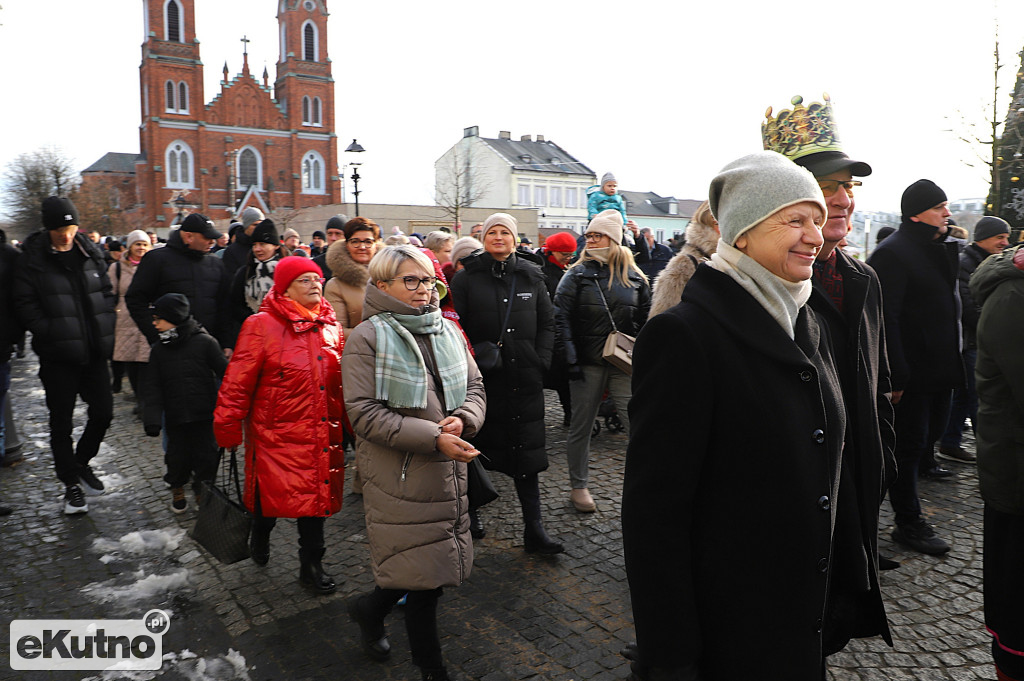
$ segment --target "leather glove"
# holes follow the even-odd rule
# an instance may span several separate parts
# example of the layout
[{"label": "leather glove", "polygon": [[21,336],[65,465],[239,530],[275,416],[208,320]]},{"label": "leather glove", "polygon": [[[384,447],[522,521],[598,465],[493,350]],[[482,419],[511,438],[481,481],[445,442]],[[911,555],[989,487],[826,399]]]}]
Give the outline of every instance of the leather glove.
[{"label": "leather glove", "polygon": [[582,369],[579,365],[573,364],[568,366],[567,373],[568,378],[570,381],[583,380],[584,377]]},{"label": "leather glove", "polygon": [[161,429],[159,425],[151,425],[147,424],[144,428],[145,428],[145,435],[152,437],[156,437],[160,435]]}]

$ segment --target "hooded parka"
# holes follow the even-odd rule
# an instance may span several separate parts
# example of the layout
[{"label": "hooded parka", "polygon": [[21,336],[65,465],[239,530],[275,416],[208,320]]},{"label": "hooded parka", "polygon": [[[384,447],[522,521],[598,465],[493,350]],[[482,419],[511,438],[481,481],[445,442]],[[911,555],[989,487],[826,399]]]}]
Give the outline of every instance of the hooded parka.
[{"label": "hooded parka", "polygon": [[363,300],[369,279],[368,266],[355,262],[352,258],[346,241],[338,240],[328,247],[326,253],[326,262],[333,275],[324,288],[324,296],[334,309],[339,323],[346,335],[363,320]]},{"label": "hooded parka", "polygon": [[227,448],[245,444],[245,484],[243,500],[248,509],[255,511],[258,496],[262,516],[290,518],[328,516],[341,509],[344,474],[343,430],[344,414],[340,361],[344,341],[330,305],[321,302],[319,315],[311,322],[294,309],[292,300],[272,290],[265,296],[259,312],[245,319],[218,395],[213,424],[218,445]]},{"label": "hooded parka", "polygon": [[[422,357],[434,370],[428,370],[427,406],[421,409],[394,409],[376,397],[376,330],[371,321],[363,321],[348,338],[342,360],[347,411],[355,434],[357,465],[363,481],[363,499],[374,577],[378,587],[419,591],[461,584],[469,575],[474,556],[469,530],[466,464],[455,461],[436,450],[439,422],[449,415],[459,417],[465,426],[461,438],[471,439],[483,423],[486,403],[483,379],[466,348],[468,369],[466,398],[462,405],[445,405],[428,336],[415,335]],[[368,284],[363,308],[365,319],[387,312],[410,315],[437,308],[436,292],[429,307],[413,308]]]},{"label": "hooded parka", "polygon": [[[502,368],[484,375],[488,408],[487,422],[472,442],[489,457],[482,462],[486,468],[514,476],[524,476],[545,470],[548,465],[545,441],[543,375],[551,363],[554,340],[554,321],[551,302],[540,266],[511,253],[503,263],[484,252],[463,259],[464,269],[455,274],[451,283],[453,301],[461,323],[471,343],[496,342],[502,337]],[[511,294],[512,306],[506,333],[502,334],[502,325]],[[515,292],[509,292],[513,271],[515,275]]]}]

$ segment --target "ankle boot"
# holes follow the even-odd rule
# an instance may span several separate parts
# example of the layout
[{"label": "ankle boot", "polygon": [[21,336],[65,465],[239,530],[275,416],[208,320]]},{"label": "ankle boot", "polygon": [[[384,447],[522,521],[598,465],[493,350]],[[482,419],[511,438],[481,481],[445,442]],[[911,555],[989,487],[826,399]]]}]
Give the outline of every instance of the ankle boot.
[{"label": "ankle boot", "polygon": [[479,517],[477,510],[471,510],[468,512],[470,521],[470,532],[473,539],[481,539],[486,536],[486,532]]},{"label": "ankle boot", "polygon": [[383,661],[389,657],[391,649],[384,625],[383,620],[376,621],[366,614],[366,609],[363,604],[368,596],[364,595],[350,601],[347,608],[350,618],[360,627],[360,639],[363,650],[372,660]]},{"label": "ankle boot", "polygon": [[543,555],[554,555],[562,553],[564,550],[563,545],[552,540],[547,534],[540,520],[526,521],[524,536],[524,548],[527,553],[537,553]]},{"label": "ankle boot", "polygon": [[448,676],[446,668],[442,666],[438,668],[421,668],[421,681],[450,681],[450,677]]},{"label": "ankle boot", "polygon": [[262,529],[258,523],[254,523],[252,527],[249,544],[252,561],[261,567],[267,565],[269,560],[269,552],[270,528]]},{"label": "ankle boot", "polygon": [[313,593],[323,595],[333,593],[336,589],[336,585],[332,577],[324,572],[322,565],[322,558],[325,553],[325,549],[300,549],[300,573],[299,577],[300,583]]}]

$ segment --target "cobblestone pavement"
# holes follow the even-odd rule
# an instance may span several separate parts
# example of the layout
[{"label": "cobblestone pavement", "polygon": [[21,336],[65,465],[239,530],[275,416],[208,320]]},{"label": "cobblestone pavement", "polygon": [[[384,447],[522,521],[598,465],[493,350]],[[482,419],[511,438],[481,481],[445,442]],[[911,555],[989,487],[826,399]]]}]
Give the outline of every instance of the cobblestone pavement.
[{"label": "cobblestone pavement", "polygon": [[[43,393],[31,356],[14,362],[12,397],[19,429],[26,444],[26,461],[0,471],[0,498],[16,512],[0,521],[0,619],[137,618],[153,607],[172,612],[172,624],[163,641],[166,660],[161,671],[122,676],[114,672],[15,672],[9,667],[8,635],[0,636],[0,679],[135,679],[366,680],[419,679],[409,655],[399,607],[388,621],[394,651],[388,663],[372,663],[360,652],[357,629],[344,612],[347,599],[372,588],[361,498],[347,492],[342,511],[327,521],[325,566],[340,584],[336,594],[312,597],[299,586],[295,521],[280,521],[272,537],[270,565],[261,569],[248,560],[227,567],[215,561],[184,534],[194,521],[194,510],[178,516],[170,511],[159,439],[145,437],[132,408],[130,388],[115,397],[115,421],[94,465],[108,489],[104,495],[90,498],[88,515],[63,516],[61,488],[53,474]],[[476,543],[475,567],[465,586],[446,590],[438,612],[442,642],[452,678],[488,681],[535,680],[624,680],[629,670],[617,651],[634,637],[622,556],[619,517],[625,438],[604,428],[594,440],[591,461],[592,490],[600,510],[592,515],[577,514],[570,505],[561,411],[552,392],[548,394],[550,469],[540,477],[548,531],[567,546],[564,554],[554,558],[531,557],[522,551],[522,526],[512,484],[502,476],[494,476],[502,498],[482,510],[487,536]],[[981,579],[981,506],[973,467],[949,463],[959,474],[954,482],[922,482],[923,505],[953,549],[947,558],[907,554],[890,543],[887,502],[881,551],[904,562],[901,569],[883,574],[882,583],[896,644],[893,650],[879,640],[856,641],[829,660],[830,680],[994,679],[982,614]],[[84,423],[84,408],[78,408],[76,423]]]}]

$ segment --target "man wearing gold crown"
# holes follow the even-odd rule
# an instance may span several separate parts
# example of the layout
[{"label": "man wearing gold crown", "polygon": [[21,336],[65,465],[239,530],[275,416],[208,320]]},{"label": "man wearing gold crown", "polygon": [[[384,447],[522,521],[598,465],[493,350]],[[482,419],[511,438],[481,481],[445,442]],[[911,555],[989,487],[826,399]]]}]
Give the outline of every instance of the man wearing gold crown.
[{"label": "man wearing gold crown", "polygon": [[846,255],[837,245],[850,231],[854,207],[854,189],[862,183],[854,178],[872,174],[869,164],[853,160],[842,149],[832,114],[830,99],[826,93],[823,104],[817,103],[804,107],[802,97],[793,97],[794,112],[783,111],[773,120],[769,107],[762,129],[764,148],[780,152],[812,173],[821,188],[828,211],[822,230],[824,243],[817,256],[812,283],[814,288],[808,304],[831,333],[836,367],[847,408],[847,430],[843,456],[832,561],[833,576],[822,634],[825,655],[841,650],[850,639],[879,635],[892,645],[879,587],[877,553],[878,511],[885,491],[895,477],[893,411],[889,396],[891,390],[882,314],[882,295],[878,277],[870,267]]}]

